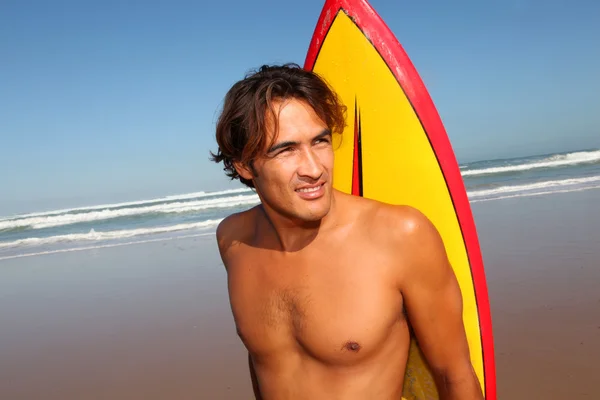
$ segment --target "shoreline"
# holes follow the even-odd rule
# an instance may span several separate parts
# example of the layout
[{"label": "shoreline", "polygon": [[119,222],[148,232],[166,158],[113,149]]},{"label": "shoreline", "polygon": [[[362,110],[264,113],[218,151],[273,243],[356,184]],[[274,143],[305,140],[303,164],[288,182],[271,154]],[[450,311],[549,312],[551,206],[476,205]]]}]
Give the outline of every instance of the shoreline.
[{"label": "shoreline", "polygon": [[98,244],[91,246],[87,246],[53,250],[31,253],[26,253],[7,256],[0,256],[0,261],[21,258],[43,256],[55,254],[75,252],[108,248],[125,246],[160,242],[206,236],[214,235],[215,231],[214,231],[200,233],[183,235],[141,240],[137,241],[122,242],[102,244]]},{"label": "shoreline", "polygon": [[[223,218],[217,218],[219,219],[209,220],[211,226],[203,227],[201,233],[183,233],[186,232],[192,232],[198,229],[197,223],[192,223],[190,227],[179,229],[173,229],[182,225],[177,225],[154,228],[149,229],[157,232],[145,232],[142,234],[131,236],[141,238],[137,240],[124,241],[129,237],[111,239],[81,240],[67,240],[66,243],[74,243],[78,247],[71,247],[12,254],[10,253],[22,249],[34,249],[36,245],[15,246],[15,247],[2,247],[7,244],[0,241],[0,261],[12,259],[47,255],[52,254],[103,248],[155,242],[170,240],[183,239],[191,237],[214,234],[217,225]],[[472,210],[479,204],[500,201],[509,201],[517,199],[523,199],[556,195],[567,195],[571,193],[585,192],[591,190],[600,189],[600,185],[594,186],[561,190],[547,191],[536,193],[526,193],[512,194],[495,198],[471,199],[468,201]],[[64,245],[64,243],[59,242],[51,244],[45,244],[37,245],[40,248],[46,248],[58,245]],[[81,245],[87,242],[91,244],[85,246]],[[91,233],[78,235],[86,236]],[[98,234],[102,234],[105,232],[99,231]],[[145,237],[149,239],[142,239]]]}]

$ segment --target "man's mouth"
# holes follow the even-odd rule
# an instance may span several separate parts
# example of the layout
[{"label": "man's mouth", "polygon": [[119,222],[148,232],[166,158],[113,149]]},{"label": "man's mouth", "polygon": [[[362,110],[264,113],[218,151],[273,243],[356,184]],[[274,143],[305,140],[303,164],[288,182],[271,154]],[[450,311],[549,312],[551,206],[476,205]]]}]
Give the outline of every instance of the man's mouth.
[{"label": "man's mouth", "polygon": [[301,199],[308,200],[316,200],[320,198],[325,195],[325,183],[321,183],[321,184],[314,186],[305,187],[299,188],[295,190],[298,195]]},{"label": "man's mouth", "polygon": [[306,193],[316,192],[322,188],[323,186],[323,184],[321,184],[317,186],[304,188],[296,189],[297,192]]}]

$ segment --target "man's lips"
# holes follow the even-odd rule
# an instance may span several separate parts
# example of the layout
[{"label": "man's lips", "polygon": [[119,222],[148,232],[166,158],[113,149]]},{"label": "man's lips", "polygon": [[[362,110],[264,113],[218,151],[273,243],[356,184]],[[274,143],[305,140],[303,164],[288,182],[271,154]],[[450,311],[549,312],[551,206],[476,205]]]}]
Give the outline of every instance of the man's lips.
[{"label": "man's lips", "polygon": [[296,189],[295,191],[299,194],[301,198],[308,199],[314,199],[320,197],[324,194],[324,183],[319,183],[321,184],[315,185],[306,186]]},{"label": "man's lips", "polygon": [[296,189],[297,192],[301,192],[308,193],[313,192],[319,190],[323,187],[323,184],[319,184],[319,185],[303,187],[303,188]]}]

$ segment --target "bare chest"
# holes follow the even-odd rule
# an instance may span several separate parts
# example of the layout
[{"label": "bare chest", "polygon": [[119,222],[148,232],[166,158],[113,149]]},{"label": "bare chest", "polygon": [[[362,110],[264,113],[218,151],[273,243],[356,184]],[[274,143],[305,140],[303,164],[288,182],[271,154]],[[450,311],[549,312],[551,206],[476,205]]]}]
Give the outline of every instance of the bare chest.
[{"label": "bare chest", "polygon": [[383,260],[352,257],[342,257],[337,261],[313,259],[297,265],[267,265],[255,264],[248,268],[240,269],[238,275],[230,274],[229,281],[230,298],[237,329],[248,350],[256,357],[268,357],[273,355],[302,351],[326,363],[341,364],[368,357],[382,347],[396,327],[403,322],[402,299],[386,269],[380,264]]}]

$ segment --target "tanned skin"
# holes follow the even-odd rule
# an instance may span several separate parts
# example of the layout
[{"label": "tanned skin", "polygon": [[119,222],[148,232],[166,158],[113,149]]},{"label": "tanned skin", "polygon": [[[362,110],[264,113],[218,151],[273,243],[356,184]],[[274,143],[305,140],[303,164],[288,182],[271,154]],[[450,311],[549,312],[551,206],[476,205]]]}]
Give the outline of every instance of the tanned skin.
[{"label": "tanned skin", "polygon": [[252,167],[236,164],[240,176],[252,180],[262,203],[249,210],[226,218],[217,228],[217,241],[227,273],[230,302],[238,333],[248,351],[250,372],[256,398],[267,400],[301,399],[398,400],[401,396],[410,338],[410,325],[434,374],[441,399],[467,400],[484,399],[471,362],[462,317],[462,296],[440,236],[430,221],[413,207],[390,205],[342,193],[332,188],[334,158],[331,133],[306,102],[290,99],[279,103],[279,128],[275,144],[253,162]]}]

